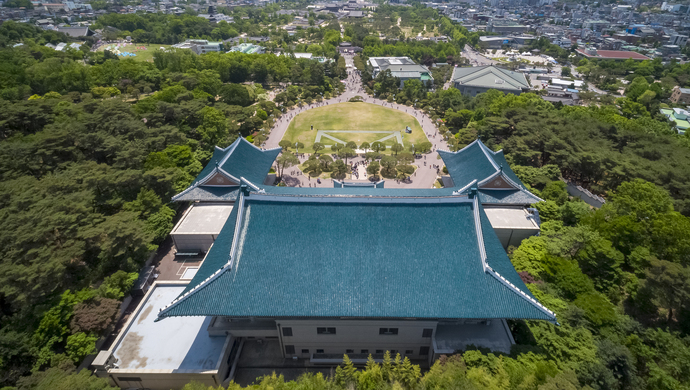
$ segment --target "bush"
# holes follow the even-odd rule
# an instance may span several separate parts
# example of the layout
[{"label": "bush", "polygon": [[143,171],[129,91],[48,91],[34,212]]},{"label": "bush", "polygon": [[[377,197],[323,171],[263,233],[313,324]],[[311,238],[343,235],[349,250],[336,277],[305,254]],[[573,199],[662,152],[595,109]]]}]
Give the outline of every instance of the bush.
[{"label": "bush", "polygon": [[104,299],[96,299],[78,304],[74,309],[74,314],[70,324],[71,332],[87,332],[97,334],[101,333],[108,328],[115,318],[121,303],[114,299],[102,298]]},{"label": "bush", "polygon": [[615,324],[618,320],[614,305],[602,294],[597,292],[589,292],[579,296],[573,303],[585,311],[585,315],[590,322],[591,323],[596,326],[602,326]]},{"label": "bush", "polygon": [[83,358],[90,354],[95,352],[96,348],[95,344],[97,340],[97,337],[82,332],[71,335],[67,338],[66,353],[75,363],[79,363]]}]

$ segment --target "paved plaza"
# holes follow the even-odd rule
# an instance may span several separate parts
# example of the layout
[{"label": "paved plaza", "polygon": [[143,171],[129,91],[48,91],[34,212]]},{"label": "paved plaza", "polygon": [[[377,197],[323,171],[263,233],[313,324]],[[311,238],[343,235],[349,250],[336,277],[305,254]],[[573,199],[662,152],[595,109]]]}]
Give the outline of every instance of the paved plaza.
[{"label": "paved plaza", "polygon": [[[346,102],[351,98],[357,96],[362,96],[364,102],[391,108],[413,115],[419,123],[432,146],[432,151],[424,155],[413,163],[418,168],[408,181],[402,182],[391,179],[386,179],[385,187],[390,188],[402,187],[409,188],[432,188],[437,178],[437,171],[443,167],[443,163],[436,151],[439,149],[448,150],[448,146],[439,133],[437,128],[430,117],[421,110],[406,106],[388,102],[368,96],[363,89],[361,79],[356,70],[352,70],[344,81],[346,88],[345,92],[340,96],[317,103],[295,108],[283,114],[281,118],[277,120],[265,144],[265,148],[277,148],[285,133],[290,123],[295,116],[310,109],[331,104]],[[315,187],[334,187],[331,179],[320,179],[320,184],[315,178],[311,178],[300,171],[298,167],[292,167],[285,170],[284,175],[284,180],[288,186]],[[363,158],[359,156],[348,160],[348,164],[356,165],[359,179],[349,176],[344,180],[356,182],[369,182]],[[305,162],[309,156],[308,152],[299,155],[300,163]],[[353,57],[345,54],[346,63],[352,65]],[[332,130],[333,133],[342,131]]]}]

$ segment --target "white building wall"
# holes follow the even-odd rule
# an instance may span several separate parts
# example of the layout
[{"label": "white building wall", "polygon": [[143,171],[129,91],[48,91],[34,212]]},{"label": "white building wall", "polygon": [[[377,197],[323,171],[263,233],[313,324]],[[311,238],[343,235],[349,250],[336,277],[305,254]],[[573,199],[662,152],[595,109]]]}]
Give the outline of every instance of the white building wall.
[{"label": "white building wall", "polygon": [[[382,353],[387,350],[396,352],[413,359],[426,359],[428,355],[420,355],[420,347],[432,347],[432,336],[438,321],[398,320],[394,321],[380,320],[277,320],[283,353],[287,359],[293,356],[305,358],[314,353],[338,354],[353,353]],[[335,328],[336,334],[318,334],[317,328]],[[379,334],[381,328],[392,328],[397,329],[397,334]],[[286,346],[294,346],[295,354],[286,354]],[[429,337],[423,337],[424,329],[431,329]],[[286,336],[286,328],[290,328],[292,336]]]}]

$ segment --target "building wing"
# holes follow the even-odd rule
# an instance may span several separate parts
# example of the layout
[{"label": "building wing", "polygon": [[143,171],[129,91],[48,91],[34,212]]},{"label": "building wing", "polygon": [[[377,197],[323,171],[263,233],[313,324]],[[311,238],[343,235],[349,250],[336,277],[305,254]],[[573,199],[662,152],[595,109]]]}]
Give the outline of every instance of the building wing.
[{"label": "building wing", "polygon": [[378,195],[359,195],[347,192],[318,195],[311,191],[290,194],[249,184],[241,190],[231,214],[203,264],[185,292],[159,313],[159,318],[186,316],[279,317],[461,318],[477,319],[508,318],[556,321],[554,314],[536,301],[515,271],[493,230],[475,194],[442,196],[398,196],[386,189],[371,189]]},{"label": "building wing", "polygon": [[194,180],[188,188],[173,197],[172,201],[226,201],[235,198],[242,178],[255,183],[263,183],[273,163],[280,152],[281,148],[263,150],[251,144],[244,138],[240,137],[232,144],[225,149],[216,147],[209,162]]},{"label": "building wing", "polygon": [[483,204],[510,204],[523,205],[535,203],[543,200],[527,190],[522,182],[515,174],[506,160],[502,151],[495,152],[488,148],[480,140],[476,140],[464,148],[456,152],[440,150],[438,152],[444,162],[455,187],[463,188],[465,192],[469,190],[471,186],[475,186],[479,191],[479,195]]}]

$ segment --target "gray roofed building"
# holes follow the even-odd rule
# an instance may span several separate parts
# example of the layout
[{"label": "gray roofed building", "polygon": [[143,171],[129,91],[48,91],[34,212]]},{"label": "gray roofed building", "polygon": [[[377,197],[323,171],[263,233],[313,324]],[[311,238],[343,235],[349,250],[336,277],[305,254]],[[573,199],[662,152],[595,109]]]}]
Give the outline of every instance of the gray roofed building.
[{"label": "gray roofed building", "polygon": [[57,31],[65,34],[71,37],[79,37],[92,36],[96,34],[88,27],[57,27]]},{"label": "gray roofed building", "polygon": [[425,66],[417,64],[408,57],[369,57],[369,63],[374,67],[373,77],[375,78],[380,72],[388,70],[390,71],[392,76],[395,77],[400,78],[401,82],[400,88],[402,88],[405,80],[413,79],[417,79],[425,83],[433,80],[430,70]]},{"label": "gray roofed building", "polygon": [[530,87],[524,74],[491,65],[476,67],[456,68],[454,72],[452,81],[454,86],[464,94],[472,96],[494,89],[507,93],[518,95],[529,90]]}]

